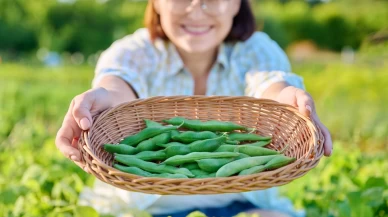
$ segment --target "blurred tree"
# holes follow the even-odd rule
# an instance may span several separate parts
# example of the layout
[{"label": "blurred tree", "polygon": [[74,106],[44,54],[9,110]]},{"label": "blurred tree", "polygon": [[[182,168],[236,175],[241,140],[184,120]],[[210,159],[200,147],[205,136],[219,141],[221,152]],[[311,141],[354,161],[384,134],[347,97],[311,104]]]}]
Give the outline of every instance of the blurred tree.
[{"label": "blurred tree", "polygon": [[[87,55],[105,49],[115,40],[131,33],[143,25],[144,11],[147,1],[107,0],[38,0],[31,1],[18,0],[0,0],[0,51],[7,51],[26,52],[33,51],[41,47],[56,51],[81,52]],[[294,41],[309,39],[314,41],[319,47],[339,51],[345,46],[356,48],[370,35],[380,30],[388,28],[388,0],[333,0],[328,3],[309,6],[309,0],[292,1],[288,0],[252,0],[257,21],[263,29],[267,33],[284,48]]]},{"label": "blurred tree", "polygon": [[63,3],[57,4],[51,8],[49,10],[47,18],[48,23],[48,27],[52,34],[53,39],[49,46],[52,50],[74,52],[80,51],[87,55],[97,51],[108,47],[113,40],[113,34],[116,23],[121,18],[114,15],[117,14],[106,5],[99,4],[94,1],[78,1],[73,4],[67,4]]}]

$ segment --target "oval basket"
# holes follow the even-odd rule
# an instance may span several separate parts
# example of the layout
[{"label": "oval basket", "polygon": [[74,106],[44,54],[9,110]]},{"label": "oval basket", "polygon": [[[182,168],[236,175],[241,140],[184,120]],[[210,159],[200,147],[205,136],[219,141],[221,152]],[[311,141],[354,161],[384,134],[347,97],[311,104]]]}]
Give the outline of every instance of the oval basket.
[{"label": "oval basket", "polygon": [[[81,151],[82,160],[93,175],[104,182],[125,190],[154,194],[167,195],[208,194],[235,193],[269,188],[286,184],[302,176],[317,165],[323,154],[323,135],[313,122],[299,113],[294,107],[273,101],[244,96],[240,97],[220,96],[174,96],[170,97],[153,97],[131,101],[106,110],[93,118],[93,123],[90,130],[82,132],[79,142],[79,147]],[[145,127],[143,119],[148,119],[160,122],[160,121],[175,116],[180,116],[190,119],[232,121],[245,126],[257,128],[260,135],[273,137],[272,142],[268,147],[276,150],[280,150],[287,145],[289,145],[284,153],[287,156],[296,158],[297,160],[286,166],[273,170],[251,175],[216,178],[205,178],[175,179],[143,177],[122,172],[112,167],[114,155],[103,150],[103,144],[110,143],[118,143],[122,138],[136,133]]]}]

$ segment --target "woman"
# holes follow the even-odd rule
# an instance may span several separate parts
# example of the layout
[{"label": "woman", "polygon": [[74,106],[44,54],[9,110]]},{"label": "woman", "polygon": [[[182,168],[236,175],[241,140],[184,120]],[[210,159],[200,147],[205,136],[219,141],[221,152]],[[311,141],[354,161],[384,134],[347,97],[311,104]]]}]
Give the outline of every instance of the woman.
[{"label": "woman", "polygon": [[[255,32],[254,18],[247,0],[149,0],[145,18],[147,29],[142,29],[116,42],[102,54],[97,65],[93,82],[93,88],[75,97],[72,101],[61,128],[57,134],[56,145],[62,153],[83,168],[76,143],[82,129],[86,130],[92,125],[92,115],[110,107],[131,100],[159,95],[244,95],[271,99],[297,107],[303,115],[312,117],[322,129],[325,137],[324,152],[326,156],[331,155],[332,145],[329,131],[319,120],[316,113],[313,100],[309,94],[303,90],[303,83],[301,78],[291,72],[290,65],[284,52],[265,33]],[[181,196],[170,196],[151,195],[124,191],[110,186],[97,180],[94,189],[85,189],[80,198],[81,203],[93,206],[100,212],[113,214],[118,216],[130,208],[144,209],[156,216],[185,216],[193,210],[201,210],[209,216],[231,216],[243,211],[259,212],[262,216],[303,216],[303,212],[296,213],[288,200],[277,198],[276,188],[266,190],[233,194]]]}]

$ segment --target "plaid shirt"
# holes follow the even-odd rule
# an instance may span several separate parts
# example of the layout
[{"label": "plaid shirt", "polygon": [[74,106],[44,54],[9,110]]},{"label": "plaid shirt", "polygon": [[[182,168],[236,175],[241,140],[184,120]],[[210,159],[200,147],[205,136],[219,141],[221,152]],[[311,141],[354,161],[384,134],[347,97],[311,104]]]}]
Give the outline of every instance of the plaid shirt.
[{"label": "plaid shirt", "polygon": [[[194,95],[194,83],[191,75],[185,67],[174,45],[170,42],[157,40],[152,44],[147,29],[140,29],[134,33],[117,41],[101,55],[96,68],[93,86],[102,78],[107,75],[114,75],[120,77],[132,86],[140,98],[145,98],[153,96]],[[302,78],[291,72],[290,64],[286,55],[278,45],[263,32],[256,32],[248,40],[234,43],[223,43],[219,48],[217,58],[209,74],[206,95],[214,95],[245,96],[261,97],[264,91],[273,83],[285,81],[291,85],[304,89]],[[93,190],[86,188],[80,195],[80,204],[94,206],[99,212],[106,213],[124,214],[131,208],[145,209],[151,212],[175,212],[178,206],[172,203],[170,207],[157,207],[156,201],[165,196],[123,191],[96,180],[96,185]],[[280,198],[277,192],[277,187],[265,190],[248,192],[237,194],[202,196],[199,200],[208,206],[213,201],[226,203],[232,200],[248,200],[262,209],[271,209],[285,212],[292,216],[304,216],[304,211],[298,212],[294,211],[291,202],[285,198]]]}]

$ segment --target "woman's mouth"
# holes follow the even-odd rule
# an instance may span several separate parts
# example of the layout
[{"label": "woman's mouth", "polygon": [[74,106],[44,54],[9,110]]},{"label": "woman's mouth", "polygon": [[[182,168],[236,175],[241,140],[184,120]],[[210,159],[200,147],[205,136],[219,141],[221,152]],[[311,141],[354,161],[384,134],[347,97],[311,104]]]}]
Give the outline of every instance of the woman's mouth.
[{"label": "woman's mouth", "polygon": [[197,26],[185,25],[180,26],[182,27],[185,32],[192,35],[199,36],[203,35],[209,32],[213,27],[211,26]]}]

